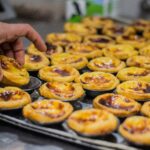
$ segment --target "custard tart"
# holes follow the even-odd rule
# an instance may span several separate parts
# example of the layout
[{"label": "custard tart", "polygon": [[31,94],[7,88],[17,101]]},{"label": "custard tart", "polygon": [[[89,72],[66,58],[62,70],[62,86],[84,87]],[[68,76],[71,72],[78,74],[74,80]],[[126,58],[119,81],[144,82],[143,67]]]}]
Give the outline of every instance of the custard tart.
[{"label": "custard tart", "polygon": [[93,43],[98,45],[102,47],[105,47],[109,44],[111,44],[115,42],[112,40],[113,39],[107,36],[101,35],[89,35],[84,37],[84,42],[87,43]]},{"label": "custard tart", "polygon": [[114,57],[118,58],[119,59],[124,60],[132,56],[137,55],[138,55],[138,51],[135,50],[134,47],[130,46],[132,45],[120,44],[116,44],[114,45],[110,45],[104,48],[103,51],[105,56]]},{"label": "custard tart", "polygon": [[141,116],[134,116],[127,118],[120,126],[119,128],[119,132],[123,137],[129,141],[138,145],[145,145],[150,146],[150,118],[145,117]]},{"label": "custard tart", "polygon": [[119,60],[119,59],[111,57],[98,57],[100,58],[96,58],[90,61],[87,65],[89,69],[95,71],[99,71],[111,73],[115,73],[119,71],[121,69],[125,67],[125,63],[124,62]]},{"label": "custard tart", "polygon": [[56,81],[69,82],[74,81],[74,79],[78,77],[80,75],[78,71],[79,70],[77,70],[70,65],[55,65],[53,66],[49,66],[43,67],[43,68],[39,70],[39,78],[45,81]]},{"label": "custard tart", "polygon": [[140,50],[140,54],[145,56],[149,56],[150,58],[150,45],[148,45],[146,46],[141,49]]},{"label": "custard tart", "polygon": [[116,38],[117,36],[124,35],[128,35],[135,34],[135,29],[133,27],[129,26],[121,26],[115,25],[111,27],[107,27],[107,26],[103,28],[103,34],[108,36]]},{"label": "custard tart", "polygon": [[116,116],[121,117],[125,117],[137,114],[140,110],[141,106],[139,103],[132,99],[118,94],[108,93],[106,94],[100,95],[95,98],[93,102],[94,107],[97,108],[105,110],[112,113]]},{"label": "custard tart", "polygon": [[106,135],[111,133],[116,129],[118,125],[118,121],[117,117],[116,117],[112,114],[106,111],[98,109],[82,109],[84,110],[79,110],[72,113],[67,120],[67,124],[69,128],[70,128],[79,134],[86,136],[99,136]]},{"label": "custard tart", "polygon": [[149,26],[146,30],[145,28],[143,35],[146,39],[150,39],[150,28]]},{"label": "custard tart", "polygon": [[15,86],[22,86],[28,84],[29,80],[30,80],[29,75],[29,74],[26,69],[21,67],[13,58],[5,57],[7,56],[0,55],[0,60],[3,74],[3,78],[1,82],[2,83],[6,85]]},{"label": "custard tart", "polygon": [[65,22],[64,28],[65,32],[73,33],[81,35],[85,35],[96,34],[96,29],[93,28],[85,25],[81,23],[75,23],[67,22],[66,24]]},{"label": "custard tart", "polygon": [[148,117],[150,117],[150,101],[146,102],[142,105],[141,112],[142,114]]},{"label": "custard tart", "polygon": [[51,124],[58,123],[63,121],[72,113],[73,109],[72,105],[68,103],[53,99],[51,100],[42,99],[44,100],[39,100],[27,105],[23,108],[23,116],[31,121],[42,125],[46,125]]},{"label": "custard tart", "polygon": [[[41,52],[46,55],[46,57],[50,58],[52,54],[58,53],[62,53],[63,52],[63,48],[61,46],[54,44],[50,43],[46,43],[47,49],[45,52]],[[35,54],[39,53],[39,50],[33,45],[35,44],[33,44],[29,45],[29,47],[27,49],[28,54],[29,53],[33,53],[31,54],[35,53]]]},{"label": "custard tart", "polygon": [[62,82],[52,81],[47,83],[46,83],[41,86],[39,90],[41,96],[45,97],[46,98],[53,98],[58,99],[64,101],[70,101],[79,100],[83,98],[85,94],[83,89],[81,85],[77,83]]},{"label": "custard tart", "polygon": [[129,68],[125,68],[119,71],[117,75],[118,79],[121,81],[135,80],[139,80],[143,81],[150,82],[150,70],[144,69],[146,68],[132,67],[127,67]]},{"label": "custard tart", "polygon": [[146,39],[140,36],[136,35],[121,35],[123,36],[118,36],[116,40],[118,42],[116,43],[124,44],[128,44],[133,46],[134,48],[139,49],[145,46],[147,41]]},{"label": "custard tart", "polygon": [[122,83],[117,86],[116,91],[117,93],[128,97],[139,101],[145,101],[150,99],[150,83],[144,82],[146,81],[131,80],[132,81],[127,81]]},{"label": "custard tart", "polygon": [[6,87],[4,88],[0,88],[0,110],[10,110],[22,108],[22,107],[31,102],[31,99],[29,94],[19,88],[15,87]]},{"label": "custard tart", "polygon": [[145,28],[146,28],[150,27],[150,21],[148,20],[141,19],[136,21],[131,25],[139,32],[141,32],[145,30]]},{"label": "custard tart", "polygon": [[61,46],[65,46],[69,44],[69,43],[80,42],[81,42],[82,39],[81,36],[77,35],[78,34],[68,33],[51,33],[47,35],[46,40],[48,43],[56,44]]},{"label": "custard tart", "polygon": [[73,43],[75,44],[71,44],[66,47],[66,52],[68,52],[68,53],[77,55],[86,57],[86,58],[90,59],[102,56],[103,52],[102,53],[102,48],[99,48],[98,45],[90,43]]},{"label": "custard tart", "polygon": [[95,16],[91,16],[89,17],[85,17],[82,19],[82,23],[87,26],[97,28],[103,28],[104,26],[111,27],[109,26],[114,26],[115,22],[110,18]]},{"label": "custard tart", "polygon": [[135,56],[128,58],[126,63],[128,67],[129,66],[142,67],[143,68],[150,69],[150,57],[146,56],[136,55],[138,56]]},{"label": "custard tart", "polygon": [[77,78],[76,79],[75,81],[78,83],[80,83],[83,87],[84,89],[92,91],[107,91],[112,90],[119,84],[119,80],[113,75],[109,73],[101,72],[87,72],[85,73],[84,73]]},{"label": "custard tart", "polygon": [[64,64],[69,64],[77,69],[79,69],[79,70],[83,68],[87,65],[88,61],[89,60],[85,59],[87,58],[79,55],[75,55],[67,53],[62,53],[60,54],[53,54],[51,57],[51,61],[53,65]]},{"label": "custard tart", "polygon": [[25,56],[25,62],[24,67],[29,71],[37,71],[42,68],[49,65],[50,63],[49,59],[42,53],[38,52],[40,53],[26,53]]}]

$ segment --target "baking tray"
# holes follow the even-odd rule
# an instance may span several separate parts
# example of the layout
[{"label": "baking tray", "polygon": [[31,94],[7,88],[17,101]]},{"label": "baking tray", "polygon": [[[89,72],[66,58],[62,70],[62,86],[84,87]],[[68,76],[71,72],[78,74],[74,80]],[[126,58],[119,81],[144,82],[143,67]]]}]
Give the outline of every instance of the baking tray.
[{"label": "baking tray", "polygon": [[[22,111],[23,110],[20,109],[16,110],[2,111],[0,114],[0,120],[25,129],[39,133],[52,137],[56,138],[69,142],[80,145],[85,146],[89,148],[100,150],[136,150],[149,149],[149,147],[136,146],[128,143],[125,139],[122,138],[117,132],[113,132],[113,133],[107,136],[103,137],[89,138],[90,137],[81,136],[77,134],[73,131],[71,130],[67,127],[65,122],[59,124],[55,124],[46,126],[42,126],[31,122],[26,119],[22,116]],[[83,101],[76,101],[72,103],[73,106],[75,110],[80,109],[88,108],[92,106],[92,98],[86,97],[85,97]],[[38,95],[38,91],[36,90],[34,90],[32,94],[31,92],[30,94],[33,100],[39,98],[37,99],[41,99],[43,98]]]},{"label": "baking tray", "polygon": [[[91,149],[102,150],[149,150],[150,148],[150,147],[146,147],[138,145],[132,145],[134,144],[128,142],[116,132],[113,132],[113,133],[106,136],[96,137],[87,137],[79,135],[75,132],[67,127],[66,121],[58,124],[55,124],[44,126],[31,122],[23,117],[22,114],[22,110],[20,109],[14,109],[16,110],[12,110],[2,111],[0,113],[0,120],[11,124],[18,127],[22,128],[39,133],[45,135],[56,138],[79,145],[85,146]],[[21,88],[24,90],[28,92],[32,98],[33,101],[43,99],[43,97],[39,96],[38,89],[43,82],[44,84],[44,81],[42,81],[38,78],[37,73],[31,73],[30,80],[29,84]],[[86,95],[82,101],[76,101],[70,102],[74,108],[74,110],[84,109],[87,108],[91,108],[92,106],[92,102],[93,98]],[[84,71],[85,73],[89,70],[85,69]],[[121,122],[124,120],[122,119],[119,121]],[[116,92],[114,91],[113,91],[111,92]]]}]

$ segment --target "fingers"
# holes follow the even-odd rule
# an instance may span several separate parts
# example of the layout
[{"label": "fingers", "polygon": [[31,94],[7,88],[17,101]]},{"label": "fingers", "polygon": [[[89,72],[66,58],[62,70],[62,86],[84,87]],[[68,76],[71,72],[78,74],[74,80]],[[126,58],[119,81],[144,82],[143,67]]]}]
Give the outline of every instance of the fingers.
[{"label": "fingers", "polygon": [[23,48],[23,44],[21,40],[20,41],[20,37],[25,37],[32,41],[37,48],[38,49],[42,51],[46,51],[46,46],[44,42],[40,36],[30,25],[26,24],[13,24],[1,23],[0,21],[0,29],[3,29],[1,30],[0,31],[0,54],[3,54],[7,56],[15,58],[22,66],[24,63],[24,56],[25,56]]},{"label": "fingers", "polygon": [[26,28],[27,26],[27,31],[25,31],[26,33],[26,37],[34,43],[34,44],[37,48],[38,49],[42,51],[46,51],[47,48],[46,47],[45,43],[40,36],[31,26],[27,25],[23,28]]},{"label": "fingers", "polygon": [[25,54],[22,40],[20,39],[18,39],[14,42],[8,43],[4,43],[0,45],[0,52],[1,52],[0,54],[16,59],[17,62],[22,66],[24,64],[24,60]]},{"label": "fingers", "polygon": [[7,39],[9,38],[9,40],[13,39],[17,40],[16,39],[20,37],[25,37],[32,41],[37,48],[38,49],[42,51],[46,51],[46,46],[44,42],[40,36],[30,25],[26,24],[11,24],[9,30],[11,32],[7,32],[9,35],[4,36],[8,38]]},{"label": "fingers", "polygon": [[24,65],[24,60],[25,62],[24,56],[25,58],[25,53],[22,40],[21,39],[17,39],[13,44],[12,42],[13,46],[13,53],[14,57],[16,60],[21,66]]},{"label": "fingers", "polygon": [[1,45],[1,46],[3,50],[4,55],[8,56],[9,57],[14,58],[13,49],[9,43],[5,43]]}]

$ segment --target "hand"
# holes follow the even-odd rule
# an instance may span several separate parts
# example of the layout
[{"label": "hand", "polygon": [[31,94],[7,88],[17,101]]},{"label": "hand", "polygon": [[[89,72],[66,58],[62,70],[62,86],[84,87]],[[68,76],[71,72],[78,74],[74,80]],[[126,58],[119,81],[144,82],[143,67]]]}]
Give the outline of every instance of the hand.
[{"label": "hand", "polygon": [[[46,47],[43,40],[42,40],[40,36],[30,25],[26,24],[13,24],[1,23],[0,21],[0,54],[5,55],[13,58],[17,60],[20,65],[23,65],[24,63],[24,55],[25,55],[23,43],[21,39],[23,37],[25,37],[34,43],[38,50],[45,51],[46,49]],[[0,80],[2,79],[2,75],[1,66],[0,67]]]}]

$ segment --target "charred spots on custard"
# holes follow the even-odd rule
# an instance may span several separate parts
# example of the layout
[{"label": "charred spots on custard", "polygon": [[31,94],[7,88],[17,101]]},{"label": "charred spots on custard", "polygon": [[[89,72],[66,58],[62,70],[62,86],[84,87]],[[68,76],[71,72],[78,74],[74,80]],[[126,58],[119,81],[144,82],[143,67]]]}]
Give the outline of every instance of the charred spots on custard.
[{"label": "charred spots on custard", "polygon": [[33,54],[30,56],[30,60],[34,62],[40,62],[42,59],[40,55]]},{"label": "charred spots on custard", "polygon": [[117,34],[123,34],[124,30],[124,28],[122,27],[117,27],[119,26],[116,27],[112,28],[114,27],[110,28],[111,31]]},{"label": "charred spots on custard", "polygon": [[139,84],[138,82],[137,87],[133,88],[134,91],[142,91],[144,93],[150,93],[150,84],[146,83],[144,88],[140,82]]},{"label": "charred spots on custard", "polygon": [[0,94],[0,98],[6,101],[11,100],[12,96],[17,94],[18,95],[24,94],[20,91],[6,91],[1,93]]},{"label": "charred spots on custard", "polygon": [[52,106],[53,108],[53,104],[58,110],[62,110],[64,107],[65,106],[61,103],[57,103],[55,106],[55,102],[50,100],[48,103],[49,104],[43,105],[39,103],[39,105],[34,105],[34,104],[30,106],[34,109],[43,109],[41,110],[51,109]]},{"label": "charred spots on custard", "polygon": [[146,88],[143,89],[143,92],[146,93],[150,93],[150,85],[148,84],[146,84]]},{"label": "charred spots on custard", "polygon": [[80,52],[84,53],[88,53],[92,50],[85,49],[81,49]]},{"label": "charred spots on custard", "polygon": [[62,97],[70,98],[71,97],[75,94],[74,93],[75,88],[71,85],[68,85],[67,87],[67,83],[64,83],[64,85],[61,85],[66,87],[66,89],[65,91],[62,91],[61,87],[60,89],[58,84],[56,85],[55,85],[52,83],[47,83],[46,85],[49,90],[54,93],[55,93],[55,95]]},{"label": "charred spots on custard", "polygon": [[143,134],[149,132],[150,132],[150,128],[147,127],[147,123],[148,122],[144,121],[144,125],[140,127],[133,126],[129,127],[127,125],[123,125],[124,130],[125,130],[130,133],[133,134],[137,134],[138,133]]},{"label": "charred spots on custard", "polygon": [[51,44],[53,43],[48,43],[46,42],[47,49],[46,54],[50,55],[56,52],[56,47],[57,49],[56,45]]},{"label": "charred spots on custard", "polygon": [[111,81],[102,76],[97,76],[99,77],[85,77],[84,80],[86,81],[82,81],[82,80],[80,81],[84,84],[92,83],[92,82],[96,84],[101,83],[102,84],[103,83],[107,83]]},{"label": "charred spots on custard", "polygon": [[69,76],[70,75],[69,71],[68,71],[64,69],[55,68],[54,70],[53,68],[53,72],[54,72],[61,75],[62,76]]},{"label": "charred spots on custard", "polygon": [[[120,95],[110,95],[104,98],[99,99],[99,103],[107,107],[110,107],[114,109],[119,109],[126,110],[126,111],[130,110],[135,106],[131,105],[133,106],[123,106],[116,103],[115,102],[119,96]],[[129,99],[125,98],[122,100],[126,103],[130,103],[131,101]]]},{"label": "charred spots on custard", "polygon": [[6,62],[1,60],[0,64],[1,64],[2,69],[8,69],[9,68],[7,63]]},{"label": "charred spots on custard", "polygon": [[62,111],[57,114],[53,114],[48,112],[44,112],[44,115],[51,118],[59,118],[65,115],[65,111]]},{"label": "charred spots on custard", "polygon": [[95,122],[97,118],[97,115],[91,115],[87,118],[80,118],[72,117],[69,119],[76,121],[80,124],[88,122]]},{"label": "charred spots on custard", "polygon": [[141,73],[127,73],[128,76],[140,77],[141,76],[146,76],[150,74],[150,71],[146,70],[145,70]]},{"label": "charred spots on custard", "polygon": [[94,65],[100,68],[104,68],[109,69],[114,67],[116,66],[112,63],[108,63],[110,64],[106,63],[99,63],[101,64],[97,63],[94,63]]},{"label": "charred spots on custard", "polygon": [[100,43],[109,43],[111,41],[109,39],[103,38],[94,38],[96,39],[92,38],[94,39],[91,38],[90,40],[91,42]]},{"label": "charred spots on custard", "polygon": [[82,61],[82,58],[80,58],[78,59],[71,62],[72,63],[78,63]]}]

